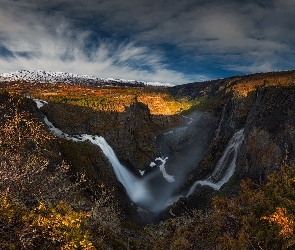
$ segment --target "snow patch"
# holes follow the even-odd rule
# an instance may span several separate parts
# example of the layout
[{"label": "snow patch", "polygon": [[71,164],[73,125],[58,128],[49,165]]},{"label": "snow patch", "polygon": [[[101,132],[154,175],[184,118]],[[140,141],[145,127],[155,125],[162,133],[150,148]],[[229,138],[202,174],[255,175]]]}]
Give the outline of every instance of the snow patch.
[{"label": "snow patch", "polygon": [[25,81],[32,83],[59,83],[80,84],[91,85],[110,84],[114,83],[123,84],[131,84],[143,86],[171,87],[176,86],[169,83],[149,82],[132,80],[109,78],[100,78],[93,76],[75,74],[71,73],[61,72],[55,72],[39,70],[35,70],[31,71],[27,70],[14,71],[16,72],[4,73],[0,74],[0,82]]}]

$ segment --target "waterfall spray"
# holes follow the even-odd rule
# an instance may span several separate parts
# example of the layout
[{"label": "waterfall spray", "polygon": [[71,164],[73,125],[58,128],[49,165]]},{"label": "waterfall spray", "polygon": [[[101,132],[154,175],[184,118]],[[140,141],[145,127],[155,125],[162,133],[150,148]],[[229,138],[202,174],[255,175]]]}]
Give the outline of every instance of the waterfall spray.
[{"label": "waterfall spray", "polygon": [[[220,189],[221,186],[227,182],[234,172],[238,150],[244,138],[243,129],[235,133],[225,150],[223,155],[217,164],[214,171],[207,180],[200,181],[199,180],[195,182],[186,195],[182,196],[172,196],[175,189],[183,183],[183,179],[186,175],[178,176],[175,180],[174,176],[168,174],[165,169],[165,165],[168,157],[162,158],[156,158],[155,161],[160,161],[159,169],[149,174],[144,174],[141,178],[136,176],[124,166],[120,163],[113,150],[103,137],[85,134],[79,135],[70,135],[63,132],[58,128],[56,128],[44,115],[44,120],[50,131],[58,137],[74,141],[88,141],[95,145],[100,147],[103,152],[109,160],[113,168],[115,174],[118,180],[125,188],[127,193],[131,200],[140,206],[151,212],[156,213],[160,212],[168,206],[177,201],[181,197],[187,197],[192,194],[198,184],[210,186],[215,189]],[[41,108],[46,102],[34,99],[38,108]],[[150,166],[155,167],[156,163],[152,162]]]}]

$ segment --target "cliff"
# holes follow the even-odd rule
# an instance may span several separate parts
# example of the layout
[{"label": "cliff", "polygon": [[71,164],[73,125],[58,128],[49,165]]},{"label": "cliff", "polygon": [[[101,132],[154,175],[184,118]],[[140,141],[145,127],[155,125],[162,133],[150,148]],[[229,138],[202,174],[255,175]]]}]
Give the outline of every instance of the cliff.
[{"label": "cliff", "polygon": [[176,98],[189,98],[195,100],[197,104],[190,109],[193,110],[199,110],[211,112],[219,118],[214,129],[215,131],[210,144],[209,149],[200,164],[198,168],[191,172],[191,179],[202,179],[209,175],[213,170],[217,161],[221,156],[224,149],[227,143],[235,131],[242,128],[245,129],[245,138],[238,155],[236,170],[226,190],[231,193],[239,183],[241,179],[248,177],[258,182],[262,182],[266,181],[266,176],[275,170],[284,163],[288,164],[294,161],[295,157],[294,144],[294,127],[295,115],[294,111],[295,71],[290,71],[286,72],[276,72],[241,76],[201,83],[197,83],[174,87],[170,91]]},{"label": "cliff", "polygon": [[[165,136],[161,144],[166,144],[170,155],[167,163],[175,166],[178,171],[182,171],[186,161],[191,167],[188,181],[183,185],[183,190],[188,189],[195,180],[201,180],[206,178],[212,173],[226,146],[230,139],[237,130],[244,128],[245,139],[239,151],[235,172],[229,183],[222,188],[227,192],[233,193],[242,178],[249,177],[258,182],[265,181],[267,175],[277,168],[283,161],[290,164],[294,159],[294,113],[292,109],[294,102],[294,71],[287,71],[234,77],[199,83],[192,83],[167,89],[171,95],[166,102],[195,104],[189,109],[181,113],[191,115],[196,111],[214,114],[207,122],[204,115],[194,128],[193,123],[183,132]],[[70,104],[50,102],[41,109],[46,114],[56,127],[71,135],[84,133],[103,136],[114,150],[121,163],[138,175],[138,170],[148,170],[150,162],[161,155],[159,144],[160,137],[156,138],[167,128],[187,123],[186,119],[178,115],[163,115],[166,105],[163,98],[158,102],[155,88],[151,94],[142,99],[140,95],[124,108],[124,112],[104,111]],[[89,174],[97,172],[93,177],[93,181],[100,183],[102,178],[104,182],[111,176],[106,172],[95,169],[100,165],[110,169],[109,163],[99,151],[89,146],[78,146],[71,142],[61,141],[60,145],[62,152],[71,163],[74,170],[87,167]],[[155,103],[153,114],[159,109],[161,115],[151,114],[149,107],[140,101],[148,103]],[[175,160],[181,155],[183,160]],[[164,93],[162,88],[160,97]],[[198,151],[200,156],[196,157]],[[192,156],[197,158],[192,160]],[[100,175],[105,177],[95,177]]]},{"label": "cliff", "polygon": [[112,112],[96,111],[89,108],[65,104],[50,103],[42,108],[42,110],[53,124],[66,133],[74,135],[86,133],[94,135],[100,135],[104,137],[112,147],[120,161],[138,175],[138,169],[145,170],[149,165],[152,160],[159,156],[159,153],[156,144],[156,136],[158,131],[177,122],[180,118],[167,117],[163,116],[152,116],[147,105],[135,100],[129,107],[125,107],[125,112]]}]

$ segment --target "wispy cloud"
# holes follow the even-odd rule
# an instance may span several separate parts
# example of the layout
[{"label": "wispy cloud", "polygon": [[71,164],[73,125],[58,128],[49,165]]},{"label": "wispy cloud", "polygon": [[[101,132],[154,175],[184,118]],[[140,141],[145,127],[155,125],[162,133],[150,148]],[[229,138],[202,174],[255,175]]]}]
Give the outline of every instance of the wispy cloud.
[{"label": "wispy cloud", "polygon": [[[293,20],[295,15],[295,2],[291,0],[271,0],[267,2],[260,0],[237,1],[197,0],[173,0],[169,1],[159,0],[50,0],[34,0],[22,1],[0,0],[0,53],[3,52],[0,61],[1,71],[10,71],[22,69],[37,69],[65,71],[84,74],[89,74],[101,77],[111,77],[163,82],[180,83],[202,80],[209,77],[200,72],[193,73],[193,65],[204,65],[208,68],[207,72],[214,74],[217,70],[235,71],[249,73],[256,69],[267,70],[295,68],[295,55],[294,51],[295,37],[295,24]],[[177,65],[179,57],[171,55],[170,46],[177,50],[178,55],[185,54],[185,64],[192,68],[186,69],[185,66],[171,67]]]},{"label": "wispy cloud", "polygon": [[[70,20],[58,15],[46,15],[42,12],[38,14],[34,13],[31,9],[21,12],[20,7],[24,8],[24,6],[14,6],[14,8],[10,7],[8,12],[6,8],[0,9],[0,29],[1,45],[11,52],[11,57],[0,57],[0,63],[1,71],[6,72],[22,69],[27,69],[31,70],[36,69],[71,72],[81,74],[88,74],[100,77],[110,77],[151,81],[168,82],[176,84],[192,81],[192,78],[188,77],[181,73],[169,69],[163,62],[163,56],[161,52],[138,44],[135,42],[119,42],[108,39],[93,39],[91,30],[82,30],[73,25]],[[93,44],[91,48],[86,48],[89,43]]]},{"label": "wispy cloud", "polygon": [[[232,69],[232,63],[245,65],[243,67],[234,67],[242,69],[247,72],[246,62],[250,70],[260,61],[261,65],[270,64],[275,67],[282,62],[287,54],[294,54],[295,32],[295,24],[292,18],[295,14],[294,1],[290,0],[283,1],[270,1],[263,5],[257,1],[246,1],[242,2],[238,1],[201,1],[185,12],[181,12],[172,18],[164,21],[154,28],[149,30],[144,30],[138,35],[140,39],[151,41],[155,40],[164,42],[168,40],[180,47],[185,51],[189,50],[193,54],[199,59],[211,61],[218,61],[222,63],[224,69]],[[290,62],[294,68],[294,63]]]},{"label": "wispy cloud", "polygon": [[[139,47],[133,44],[121,45],[119,47],[111,43],[101,43],[98,48],[92,51],[91,55],[85,55],[83,48],[83,40],[69,41],[65,38],[64,40],[55,41],[51,40],[42,41],[40,45],[35,47],[34,50],[24,50],[32,52],[25,57],[9,46],[6,47],[12,52],[14,56],[9,58],[5,57],[0,58],[0,63],[2,71],[7,72],[22,69],[27,69],[31,70],[36,69],[71,72],[81,74],[85,74],[94,75],[100,77],[109,77],[131,79],[150,81],[168,82],[178,84],[193,80],[180,73],[167,69],[161,62],[161,58],[155,53],[146,48]],[[149,71],[141,68],[137,64],[143,65],[149,68]],[[17,47],[18,43],[13,45]]]}]

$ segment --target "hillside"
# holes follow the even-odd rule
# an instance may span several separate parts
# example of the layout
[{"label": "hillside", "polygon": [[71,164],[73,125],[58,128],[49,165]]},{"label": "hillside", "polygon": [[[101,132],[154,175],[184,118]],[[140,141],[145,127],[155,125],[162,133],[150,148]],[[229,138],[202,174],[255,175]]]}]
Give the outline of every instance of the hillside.
[{"label": "hillside", "polygon": [[139,83],[132,81],[122,80],[122,84],[115,83],[88,76],[82,76],[66,73],[40,72],[43,74],[35,74],[37,72],[23,71],[12,73],[0,74],[0,89],[6,89],[9,93],[32,97],[54,102],[72,104],[80,106],[84,106],[92,108],[96,110],[108,111],[123,112],[126,106],[129,106],[136,99],[148,105],[152,114],[159,115],[168,115],[175,114],[182,109],[186,109],[190,107],[190,103],[186,101],[182,102],[178,102],[169,95],[166,87],[157,87],[147,84]]},{"label": "hillside", "polygon": [[74,73],[58,72],[45,71],[37,70],[34,71],[24,70],[13,72],[0,74],[0,82],[15,82],[19,81],[33,83],[63,83],[80,85],[89,86],[102,86],[106,85],[117,86],[127,86],[131,87],[140,86],[159,86],[163,87],[174,86],[168,83],[163,84],[156,82],[147,82],[131,80],[110,78],[100,78],[92,76],[84,75],[72,74]]},{"label": "hillside", "polygon": [[[60,249],[64,247],[75,249],[286,249],[294,246],[295,213],[294,208],[295,112],[295,71],[256,74],[163,88],[147,86],[122,86],[88,85],[69,82],[24,81],[6,73],[0,84],[0,111],[1,183],[0,225],[9,225],[0,229],[0,234],[3,239],[0,248]],[[105,153],[105,147],[94,143],[97,138],[104,138],[114,151],[114,155]],[[40,109],[31,98],[47,101]],[[128,177],[126,183],[117,176]],[[115,166],[124,171],[117,174]],[[52,123],[51,127],[46,123],[46,119]]]},{"label": "hillside", "polygon": [[[221,137],[225,137],[240,128],[245,128],[246,136],[246,141],[241,151],[248,150],[244,153],[244,160],[239,162],[239,166],[246,165],[249,172],[242,174],[245,176],[257,177],[257,171],[253,176],[250,169],[254,168],[262,172],[258,175],[265,175],[264,171],[268,169],[270,173],[281,161],[286,156],[292,162],[295,153],[289,151],[294,149],[293,134],[293,119],[294,115],[293,111],[294,101],[295,71],[288,71],[286,72],[275,72],[234,77],[226,79],[219,80],[201,83],[189,84],[175,87],[169,90],[176,98],[184,98],[193,99],[197,103],[189,109],[194,110],[199,110],[211,112],[219,116],[219,123],[215,135],[215,140],[222,140]],[[287,150],[289,155],[285,155]],[[252,155],[256,153],[255,157]]]}]

